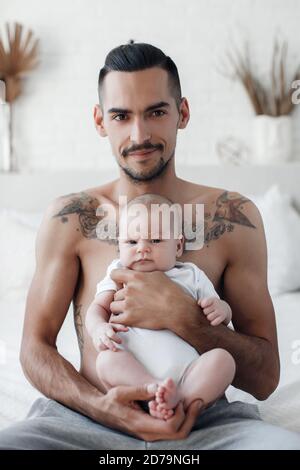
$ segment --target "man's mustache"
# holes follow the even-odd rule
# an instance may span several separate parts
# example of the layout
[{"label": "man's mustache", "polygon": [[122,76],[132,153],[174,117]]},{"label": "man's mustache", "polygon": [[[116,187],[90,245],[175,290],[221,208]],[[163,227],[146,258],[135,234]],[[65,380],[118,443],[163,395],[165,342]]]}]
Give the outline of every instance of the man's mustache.
[{"label": "man's mustache", "polygon": [[145,144],[142,146],[134,146],[129,149],[127,149],[123,150],[122,155],[124,157],[128,156],[130,153],[141,152],[139,151],[158,150],[163,150],[163,146],[160,144],[155,145],[149,144]]}]

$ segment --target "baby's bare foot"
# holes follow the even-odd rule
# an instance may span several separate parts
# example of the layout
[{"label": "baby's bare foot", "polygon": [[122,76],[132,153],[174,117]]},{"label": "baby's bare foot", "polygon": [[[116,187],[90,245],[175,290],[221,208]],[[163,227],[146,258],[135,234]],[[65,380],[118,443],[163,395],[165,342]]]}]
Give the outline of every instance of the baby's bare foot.
[{"label": "baby's bare foot", "polygon": [[150,415],[151,415],[156,418],[163,419],[167,419],[172,416],[173,412],[173,410],[158,410],[157,407],[158,404],[156,400],[156,394],[158,390],[159,385],[154,383],[152,384],[148,384],[147,388],[149,392],[154,394],[155,395],[155,399],[148,402],[148,407]]},{"label": "baby's bare foot", "polygon": [[174,409],[177,405],[180,399],[180,396],[176,385],[173,380],[173,379],[169,378],[157,386],[157,390],[155,396],[155,400],[149,401],[149,411],[152,416],[162,419],[169,419],[174,413]]},{"label": "baby's bare foot", "polygon": [[155,401],[157,400],[150,400],[152,401],[148,402],[149,412],[153,417],[166,420],[173,416],[174,412],[172,409],[158,409],[158,403]]},{"label": "baby's bare foot", "polygon": [[168,409],[166,410],[174,409],[177,405],[180,399],[179,393],[176,385],[172,378],[168,378],[158,386],[156,393],[156,401],[158,405],[158,409]]}]

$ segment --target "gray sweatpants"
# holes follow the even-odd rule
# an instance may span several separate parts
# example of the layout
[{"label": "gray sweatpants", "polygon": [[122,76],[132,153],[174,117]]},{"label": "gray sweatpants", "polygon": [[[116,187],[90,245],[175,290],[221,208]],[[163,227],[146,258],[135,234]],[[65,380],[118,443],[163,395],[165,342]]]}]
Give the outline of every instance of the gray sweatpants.
[{"label": "gray sweatpants", "polygon": [[122,450],[179,450],[230,449],[234,450],[247,449],[295,449],[300,450],[300,435],[272,425],[262,421],[256,406],[239,402],[230,403],[224,398],[219,401],[199,415],[191,433],[185,440],[146,442],[97,423],[86,417],[54,401],[39,397],[33,404],[25,420],[19,422],[0,432],[0,449],[44,449]]}]

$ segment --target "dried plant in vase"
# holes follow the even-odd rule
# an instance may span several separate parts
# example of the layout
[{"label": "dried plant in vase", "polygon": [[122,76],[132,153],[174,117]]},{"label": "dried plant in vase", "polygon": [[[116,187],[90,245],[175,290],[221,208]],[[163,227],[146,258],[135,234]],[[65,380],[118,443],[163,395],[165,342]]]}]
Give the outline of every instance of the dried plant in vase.
[{"label": "dried plant in vase", "polygon": [[256,115],[254,123],[254,152],[257,162],[262,163],[273,162],[282,162],[290,159],[292,150],[292,132],[291,115],[295,107],[295,103],[292,97],[294,90],[292,85],[295,81],[300,79],[300,67],[298,66],[291,78],[288,78],[286,62],[288,46],[286,41],[279,41],[275,38],[272,53],[270,76],[268,80],[261,80],[254,71],[250,60],[249,47],[248,43],[246,43],[242,52],[235,47],[226,53],[227,65],[221,69],[221,73],[233,80],[239,80],[243,86],[249,98]]},{"label": "dried plant in vase", "polygon": [[[3,114],[10,119],[8,130],[10,134],[9,139],[9,155],[5,159],[7,168],[3,168],[8,171],[17,171],[17,166],[16,159],[12,151],[12,104],[22,92],[22,77],[37,66],[38,46],[38,40],[33,39],[33,34],[32,30],[24,31],[22,24],[16,23],[13,25],[6,24],[6,38],[5,42],[0,36],[0,79],[5,83],[5,98],[4,103],[2,100]],[[5,104],[7,109],[3,111]]]},{"label": "dried plant in vase", "polygon": [[253,69],[251,64],[248,43],[245,44],[243,54],[236,48],[234,48],[226,54],[228,64],[221,71],[222,74],[234,80],[238,79],[244,87],[252,105],[256,115],[267,115],[276,117],[291,114],[295,106],[292,100],[292,96],[293,92],[292,83],[296,80],[300,79],[300,67],[298,66],[292,78],[288,80],[286,74],[286,62],[288,45],[286,41],[280,43],[276,38],[273,47],[269,86],[267,89],[262,80],[258,78]]}]

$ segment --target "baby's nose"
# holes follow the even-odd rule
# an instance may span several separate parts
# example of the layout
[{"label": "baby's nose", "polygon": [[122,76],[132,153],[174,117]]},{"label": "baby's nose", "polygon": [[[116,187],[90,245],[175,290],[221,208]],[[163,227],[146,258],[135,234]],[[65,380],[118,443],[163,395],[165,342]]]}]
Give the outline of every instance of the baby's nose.
[{"label": "baby's nose", "polygon": [[150,252],[150,246],[148,242],[146,241],[148,240],[143,240],[139,242],[138,246],[138,250],[136,250],[140,253],[143,253]]}]

